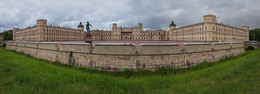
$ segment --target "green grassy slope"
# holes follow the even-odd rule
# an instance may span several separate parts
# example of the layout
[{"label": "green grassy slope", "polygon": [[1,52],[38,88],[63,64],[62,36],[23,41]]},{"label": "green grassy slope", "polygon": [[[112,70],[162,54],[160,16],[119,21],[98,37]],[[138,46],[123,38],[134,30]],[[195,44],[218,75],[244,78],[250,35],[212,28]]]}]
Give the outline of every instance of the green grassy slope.
[{"label": "green grassy slope", "polygon": [[[166,70],[167,74],[160,72],[154,72],[154,73],[147,71],[135,73],[131,72],[117,72],[115,73],[101,72],[84,68],[75,67],[70,67],[62,65],[52,64],[46,61],[30,58],[30,57],[0,48],[0,94],[13,93],[24,93],[28,94],[33,93],[80,93],[78,94],[85,93],[147,93],[151,94],[166,93],[260,93],[260,49],[249,51],[244,55],[229,58],[216,63],[204,63],[187,70],[181,70],[173,72]],[[131,77],[119,76],[125,74],[123,73],[131,73]],[[147,73],[150,75],[145,75],[141,73]],[[187,71],[184,74],[183,71]]]}]

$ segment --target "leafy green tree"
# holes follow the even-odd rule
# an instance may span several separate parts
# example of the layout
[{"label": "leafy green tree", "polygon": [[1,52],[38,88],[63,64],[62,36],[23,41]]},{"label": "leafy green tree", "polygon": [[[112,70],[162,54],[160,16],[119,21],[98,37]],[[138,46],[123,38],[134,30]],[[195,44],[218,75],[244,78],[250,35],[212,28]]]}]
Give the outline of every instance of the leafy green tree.
[{"label": "leafy green tree", "polygon": [[249,33],[249,39],[252,40],[260,41],[260,29],[253,29],[255,30],[250,30]]},{"label": "leafy green tree", "polygon": [[2,34],[3,38],[4,41],[9,40],[13,40],[13,30],[7,30],[9,31],[5,31],[1,33],[0,34],[1,36]]}]

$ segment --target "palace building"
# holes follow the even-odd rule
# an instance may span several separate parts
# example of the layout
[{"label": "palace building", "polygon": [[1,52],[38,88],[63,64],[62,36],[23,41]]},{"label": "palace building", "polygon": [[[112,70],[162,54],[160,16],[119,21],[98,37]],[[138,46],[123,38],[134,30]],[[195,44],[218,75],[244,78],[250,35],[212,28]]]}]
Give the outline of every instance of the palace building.
[{"label": "palace building", "polygon": [[221,23],[217,23],[216,16],[214,15],[208,14],[210,15],[206,15],[203,17],[204,21],[200,23],[190,25],[177,28],[173,21],[169,27],[170,36],[170,40],[185,41],[218,41],[222,42],[224,41],[233,39],[241,41],[249,41],[249,28],[248,26],[244,26],[241,28],[239,28],[231,26],[226,25]]},{"label": "palace building", "polygon": [[86,38],[85,37],[84,27],[81,22],[79,26],[78,24],[78,29],[74,29],[63,27],[57,26],[47,25],[47,20],[45,19],[40,19],[36,21],[37,23],[35,26],[26,28],[24,29],[14,28],[13,31],[13,40],[18,41],[82,41]]},{"label": "palace building", "polygon": [[168,32],[164,30],[149,30],[143,31],[142,27],[142,23],[138,23],[138,26],[136,27],[117,27],[117,25],[118,24],[114,23],[112,29],[112,31],[94,30],[90,31],[91,36],[92,40],[169,40],[169,32]]},{"label": "palace building", "polygon": [[172,21],[169,27],[169,31],[163,30],[142,30],[142,23],[138,23],[138,27],[118,27],[116,23],[113,23],[112,30],[107,31],[101,30],[92,30],[84,33],[84,27],[81,22],[78,26],[78,29],[74,29],[56,26],[47,25],[47,20],[43,19],[37,20],[37,25],[23,29],[15,28],[13,30],[13,40],[20,41],[84,41],[89,40],[93,41],[102,40],[134,40],[132,41],[139,40],[163,40],[168,41],[166,40],[177,41],[200,41],[204,42],[211,41],[218,41],[222,42],[228,40],[249,41],[249,26],[244,26],[241,28],[239,28],[227,25],[221,23],[217,23],[216,16],[211,14],[203,16],[203,22],[186,26],[176,28],[176,24]]},{"label": "palace building", "polygon": [[249,39],[249,28],[248,26],[244,26],[241,28],[230,26],[221,23],[217,23],[216,16],[214,15],[209,15],[211,14],[203,16],[204,20],[204,21],[200,23],[190,25],[177,28],[175,24],[172,20],[172,22],[169,26],[169,31],[161,30],[157,30],[153,31],[151,30],[143,31],[142,28],[142,24],[140,23],[139,22],[138,27],[131,27],[133,28],[127,27],[117,27],[116,23],[113,24],[112,31],[93,30],[91,31],[90,32],[92,40],[162,40],[183,41],[206,41],[204,42],[211,41],[218,41],[222,42],[228,40],[235,40],[233,39],[240,41],[248,41]]}]

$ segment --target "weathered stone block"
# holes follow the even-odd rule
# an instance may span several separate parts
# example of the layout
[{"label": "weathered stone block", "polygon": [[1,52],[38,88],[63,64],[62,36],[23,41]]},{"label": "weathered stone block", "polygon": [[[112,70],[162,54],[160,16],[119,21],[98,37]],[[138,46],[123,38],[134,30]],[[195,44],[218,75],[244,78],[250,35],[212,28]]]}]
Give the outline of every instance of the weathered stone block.
[{"label": "weathered stone block", "polygon": [[209,43],[184,43],[185,52],[198,52],[207,51],[211,51],[212,49],[211,48],[211,44]]},{"label": "weathered stone block", "polygon": [[53,50],[57,50],[59,45],[57,42],[40,42],[39,45],[38,49],[39,48],[40,49]]},{"label": "weathered stone block", "polygon": [[124,55],[134,55],[135,53],[135,45],[133,44],[115,43],[99,43],[101,44],[96,44],[94,49],[93,53],[98,54],[117,54],[121,55],[119,54]]},{"label": "weathered stone block", "polygon": [[214,50],[219,50],[226,49],[230,49],[231,45],[230,47],[230,43],[213,43],[213,46]]},{"label": "weathered stone block", "polygon": [[90,53],[90,47],[91,47],[89,43],[62,43],[59,47],[59,51],[66,51],[70,52],[70,51],[74,52],[83,53]]},{"label": "weathered stone block", "polygon": [[173,43],[165,44],[160,44],[148,43],[144,43],[142,44],[141,45],[141,54],[145,55],[146,54],[174,54],[181,53],[181,49],[178,44]]}]

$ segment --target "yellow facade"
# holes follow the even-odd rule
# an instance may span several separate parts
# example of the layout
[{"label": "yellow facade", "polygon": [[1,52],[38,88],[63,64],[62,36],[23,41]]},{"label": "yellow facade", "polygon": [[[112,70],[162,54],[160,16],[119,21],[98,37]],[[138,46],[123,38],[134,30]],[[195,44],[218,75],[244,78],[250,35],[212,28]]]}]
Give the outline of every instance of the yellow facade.
[{"label": "yellow facade", "polygon": [[[100,30],[91,30],[85,34],[84,27],[81,22],[78,26],[78,29],[74,29],[56,26],[47,26],[47,20],[43,19],[37,20],[37,25],[25,29],[13,28],[13,40],[22,41],[81,41],[88,40],[88,35],[90,35],[91,40],[95,41],[96,40],[161,40],[184,41],[218,41],[222,42],[228,40],[230,40],[249,41],[249,26],[244,26],[241,28],[230,26],[219,23],[217,23],[216,16],[211,14],[203,16],[203,22],[177,28],[173,21],[172,22],[169,27],[169,31],[163,30],[148,30],[144,31],[142,28],[142,24],[139,22],[137,27],[118,27],[115,22],[112,26],[112,30],[108,31]],[[87,33],[87,38],[86,36]]]},{"label": "yellow facade", "polygon": [[117,27],[117,25],[118,24],[114,23],[112,29],[112,31],[94,30],[90,31],[90,32],[92,36],[92,40],[169,40],[169,32],[165,31],[166,30],[151,30],[143,31],[141,23],[138,23],[138,27]]},{"label": "yellow facade", "polygon": [[216,16],[214,15],[209,15],[211,14],[207,15],[206,15],[203,17],[204,21],[200,23],[195,24],[177,28],[174,26],[170,26],[171,29],[169,30],[170,34],[170,40],[185,41],[218,41],[222,42],[228,40],[235,39],[241,41],[249,41],[249,28],[248,26],[244,26],[241,28],[239,28],[222,24],[223,23],[217,23]]},{"label": "yellow facade", "polygon": [[38,21],[37,19],[37,25],[23,29],[15,28],[13,30],[13,40],[18,41],[83,41],[84,39],[85,34],[84,33],[84,27],[81,25],[78,26],[78,29],[64,28],[66,27],[53,26],[47,25],[47,20],[43,19],[39,19]]},{"label": "yellow facade", "polygon": [[234,39],[240,41],[248,41],[249,39],[249,28],[248,26],[244,26],[241,28],[239,28],[222,24],[221,23],[217,23],[216,16],[212,15],[208,14],[210,15],[205,15],[203,18],[204,21],[200,23],[190,25],[182,27],[176,28],[176,25],[172,22],[169,27],[169,32],[164,30],[156,30],[152,31],[152,30],[143,31],[142,29],[142,25],[140,22],[137,27],[128,28],[130,27],[117,27],[116,23],[113,24],[112,31],[94,30],[90,31],[90,32],[92,36],[92,40],[163,40],[184,41],[218,41],[222,42],[228,40]]}]

